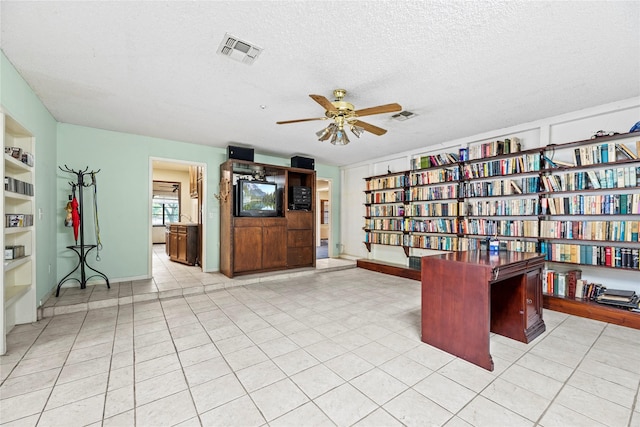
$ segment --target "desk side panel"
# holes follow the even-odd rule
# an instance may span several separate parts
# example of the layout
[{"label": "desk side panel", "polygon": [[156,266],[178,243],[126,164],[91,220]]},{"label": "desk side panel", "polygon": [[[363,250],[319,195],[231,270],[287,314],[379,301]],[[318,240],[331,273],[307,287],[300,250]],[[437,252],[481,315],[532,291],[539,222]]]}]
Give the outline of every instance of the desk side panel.
[{"label": "desk side panel", "polygon": [[457,262],[435,257],[422,257],[422,306],[421,321],[422,341],[492,371],[493,363],[489,352],[490,308],[490,296],[489,285],[491,269],[481,265]]}]

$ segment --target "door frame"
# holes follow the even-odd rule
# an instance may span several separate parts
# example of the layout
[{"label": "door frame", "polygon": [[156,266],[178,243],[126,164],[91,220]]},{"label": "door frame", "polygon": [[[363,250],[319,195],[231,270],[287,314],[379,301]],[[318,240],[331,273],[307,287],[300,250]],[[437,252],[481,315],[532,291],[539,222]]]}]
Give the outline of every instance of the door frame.
[{"label": "door frame", "polygon": [[322,213],[318,187],[318,181],[323,181],[327,182],[327,199],[329,202],[329,210],[328,233],[328,257],[332,258],[332,248],[331,244],[332,240],[332,230],[333,226],[332,209],[333,205],[332,194],[332,187],[333,183],[331,178],[316,177],[316,195],[315,193],[316,201],[316,216],[315,220],[316,236],[316,240],[314,243],[314,251],[321,241],[321,221]]},{"label": "door frame", "polygon": [[158,161],[183,165],[188,168],[190,166],[200,166],[202,169],[202,194],[200,194],[201,204],[201,211],[202,223],[200,224],[202,236],[202,243],[201,252],[202,256],[200,268],[203,272],[207,271],[207,259],[206,252],[207,246],[206,242],[207,220],[207,216],[203,213],[207,212],[207,199],[205,196],[207,193],[207,164],[200,162],[181,160],[169,158],[149,156],[149,175],[148,180],[149,184],[148,193],[148,210],[147,215],[149,227],[149,241],[148,246],[149,250],[148,265],[148,271],[149,277],[153,277],[153,266],[152,262],[153,256],[153,225],[151,220],[152,210],[152,206],[154,161]]}]

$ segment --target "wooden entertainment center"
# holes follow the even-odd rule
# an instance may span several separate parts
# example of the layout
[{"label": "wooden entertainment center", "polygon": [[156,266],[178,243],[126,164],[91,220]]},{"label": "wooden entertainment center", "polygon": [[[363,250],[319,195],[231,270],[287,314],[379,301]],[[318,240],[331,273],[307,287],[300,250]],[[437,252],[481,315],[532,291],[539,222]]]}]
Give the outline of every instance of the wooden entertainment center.
[{"label": "wooden entertainment center", "polygon": [[[230,159],[220,166],[220,249],[220,271],[228,277],[233,277],[237,275],[304,267],[315,267],[315,185],[316,175],[314,170],[270,165],[241,160]],[[237,185],[239,181],[276,184],[276,203],[275,212],[262,213],[260,212],[248,213],[237,208]],[[298,191],[302,188],[311,195],[308,204],[295,203],[292,196],[295,187]]]}]

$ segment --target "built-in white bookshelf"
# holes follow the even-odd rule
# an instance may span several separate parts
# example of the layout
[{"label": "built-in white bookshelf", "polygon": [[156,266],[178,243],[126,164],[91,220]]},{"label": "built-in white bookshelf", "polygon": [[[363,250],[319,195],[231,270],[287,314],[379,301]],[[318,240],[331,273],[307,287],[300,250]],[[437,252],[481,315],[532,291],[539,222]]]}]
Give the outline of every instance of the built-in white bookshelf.
[{"label": "built-in white bookshelf", "polygon": [[33,135],[7,114],[0,114],[4,151],[3,171],[4,177],[3,218],[5,222],[2,237],[2,245],[4,249],[3,268],[3,285],[0,289],[0,299],[3,303],[1,307],[0,326],[1,333],[0,354],[6,353],[6,335],[16,324],[29,323],[37,320],[35,278],[35,179],[34,156],[35,141]]}]

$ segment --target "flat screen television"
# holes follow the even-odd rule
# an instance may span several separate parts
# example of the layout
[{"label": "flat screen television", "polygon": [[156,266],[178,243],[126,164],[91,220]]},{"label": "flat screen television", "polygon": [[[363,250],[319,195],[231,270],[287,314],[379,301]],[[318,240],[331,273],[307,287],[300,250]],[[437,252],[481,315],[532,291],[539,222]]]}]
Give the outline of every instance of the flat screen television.
[{"label": "flat screen television", "polygon": [[236,216],[261,217],[278,216],[278,196],[277,185],[274,183],[259,181],[239,180],[236,185]]}]

